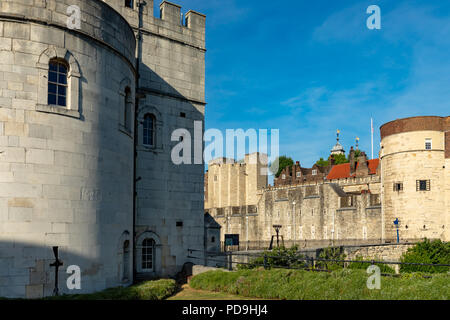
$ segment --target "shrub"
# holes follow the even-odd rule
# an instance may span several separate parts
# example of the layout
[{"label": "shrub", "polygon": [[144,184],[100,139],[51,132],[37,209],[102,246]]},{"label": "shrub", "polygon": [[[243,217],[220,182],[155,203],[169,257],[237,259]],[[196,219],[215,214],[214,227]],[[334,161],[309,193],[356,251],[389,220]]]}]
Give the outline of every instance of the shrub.
[{"label": "shrub", "polygon": [[275,267],[282,267],[299,268],[307,266],[304,260],[305,256],[298,253],[298,246],[295,245],[290,248],[281,247],[272,249],[271,251],[266,250],[262,255],[258,257],[253,259],[249,264],[240,264],[237,266],[239,270],[249,269],[253,269],[264,265],[264,255],[266,258],[266,264],[265,264],[268,268]]},{"label": "shrub", "polygon": [[[370,263],[356,262],[351,262],[347,267],[350,269],[362,269],[367,270],[367,268],[371,265]],[[382,274],[383,273],[395,273],[395,271],[393,268],[386,264],[374,264],[377,265],[380,269]],[[363,261],[368,261],[370,262],[371,260],[364,259],[362,256],[359,256],[352,260]],[[376,258],[372,260],[378,261],[382,261],[382,259]]]},{"label": "shrub", "polygon": [[[431,241],[425,238],[425,240],[408,249],[401,257],[401,262],[412,263],[441,264],[450,264],[450,243],[446,243],[439,240]],[[409,265],[400,265],[400,272],[420,272],[437,273],[450,271],[450,267],[435,267],[431,266]]]},{"label": "shrub", "polygon": [[[332,260],[343,260],[347,257],[346,256],[343,252],[343,248],[341,247],[329,247],[321,250],[318,257],[319,259]],[[344,268],[344,262],[322,261],[317,261],[316,264],[316,268],[321,269],[332,270],[336,270]]]}]

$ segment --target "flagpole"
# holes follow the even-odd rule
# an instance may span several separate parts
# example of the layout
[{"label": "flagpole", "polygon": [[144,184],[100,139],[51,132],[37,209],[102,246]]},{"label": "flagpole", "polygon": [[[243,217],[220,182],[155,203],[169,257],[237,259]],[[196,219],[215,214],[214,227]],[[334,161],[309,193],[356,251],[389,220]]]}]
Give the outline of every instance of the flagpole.
[{"label": "flagpole", "polygon": [[374,158],[373,153],[373,131],[374,133],[373,126],[373,118],[371,118],[371,156],[372,160]]}]

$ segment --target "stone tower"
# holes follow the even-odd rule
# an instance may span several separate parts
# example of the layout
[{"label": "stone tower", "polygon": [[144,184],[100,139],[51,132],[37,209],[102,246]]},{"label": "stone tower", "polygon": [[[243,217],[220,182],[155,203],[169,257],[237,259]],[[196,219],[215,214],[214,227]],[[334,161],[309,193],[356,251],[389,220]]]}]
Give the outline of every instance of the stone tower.
[{"label": "stone tower", "polygon": [[[0,297],[39,297],[51,294],[54,287],[55,270],[48,265],[54,261],[52,246],[58,246],[63,266],[59,272],[60,293],[77,293],[97,291],[108,287],[131,284],[134,279],[176,274],[187,260],[187,248],[203,248],[203,165],[174,165],[171,161],[171,132],[177,128],[186,128],[193,136],[194,120],[204,120],[204,95],[205,16],[193,11],[188,11],[182,24],[179,6],[166,2],[161,3],[161,18],[153,18],[153,1],[131,1],[113,0],[29,1],[1,0],[0,9]],[[66,267],[77,264],[81,270],[81,291],[69,291],[65,283],[67,276]],[[80,29],[69,27],[70,5],[80,9]]]},{"label": "stone tower", "polygon": [[383,239],[392,241],[396,239],[396,227],[393,221],[398,218],[400,239],[437,238],[449,241],[450,188],[450,117],[423,116],[396,120],[387,123],[381,126],[381,149],[380,153],[382,182],[383,232]]}]

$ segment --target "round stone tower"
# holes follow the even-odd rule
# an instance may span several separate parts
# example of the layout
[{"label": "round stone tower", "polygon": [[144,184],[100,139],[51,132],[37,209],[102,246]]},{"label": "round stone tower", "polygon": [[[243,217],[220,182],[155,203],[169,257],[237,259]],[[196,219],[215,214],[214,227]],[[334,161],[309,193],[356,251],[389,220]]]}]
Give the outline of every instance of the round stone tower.
[{"label": "round stone tower", "polygon": [[381,126],[381,147],[380,154],[381,162],[383,221],[383,238],[388,241],[396,241],[398,226],[400,240],[429,238],[434,239],[439,238],[445,240],[448,236],[448,225],[449,184],[449,145],[448,136],[450,125],[450,117],[422,116],[395,120]]},{"label": "round stone tower", "polygon": [[[52,294],[55,286],[55,268],[49,265],[55,261],[52,248],[57,245],[63,266],[59,268],[59,293],[73,293],[90,292],[113,286],[130,284],[132,280],[133,188],[133,146],[136,39],[133,30],[124,18],[107,4],[101,0],[41,1],[2,0],[0,6],[0,297],[39,297]],[[71,290],[78,281],[65,271],[73,265],[81,269],[81,290]],[[66,283],[68,278],[74,286]]]}]

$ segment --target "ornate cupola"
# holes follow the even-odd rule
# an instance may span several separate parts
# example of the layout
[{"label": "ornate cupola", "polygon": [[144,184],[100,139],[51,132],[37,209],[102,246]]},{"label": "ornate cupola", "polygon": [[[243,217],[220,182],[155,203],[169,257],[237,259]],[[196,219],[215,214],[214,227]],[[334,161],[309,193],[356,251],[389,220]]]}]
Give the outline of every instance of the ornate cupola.
[{"label": "ornate cupola", "polygon": [[345,154],[345,151],[343,147],[339,142],[339,138],[340,130],[337,130],[337,137],[336,139],[337,141],[335,145],[332,149],[331,151],[331,155],[344,154]]}]

